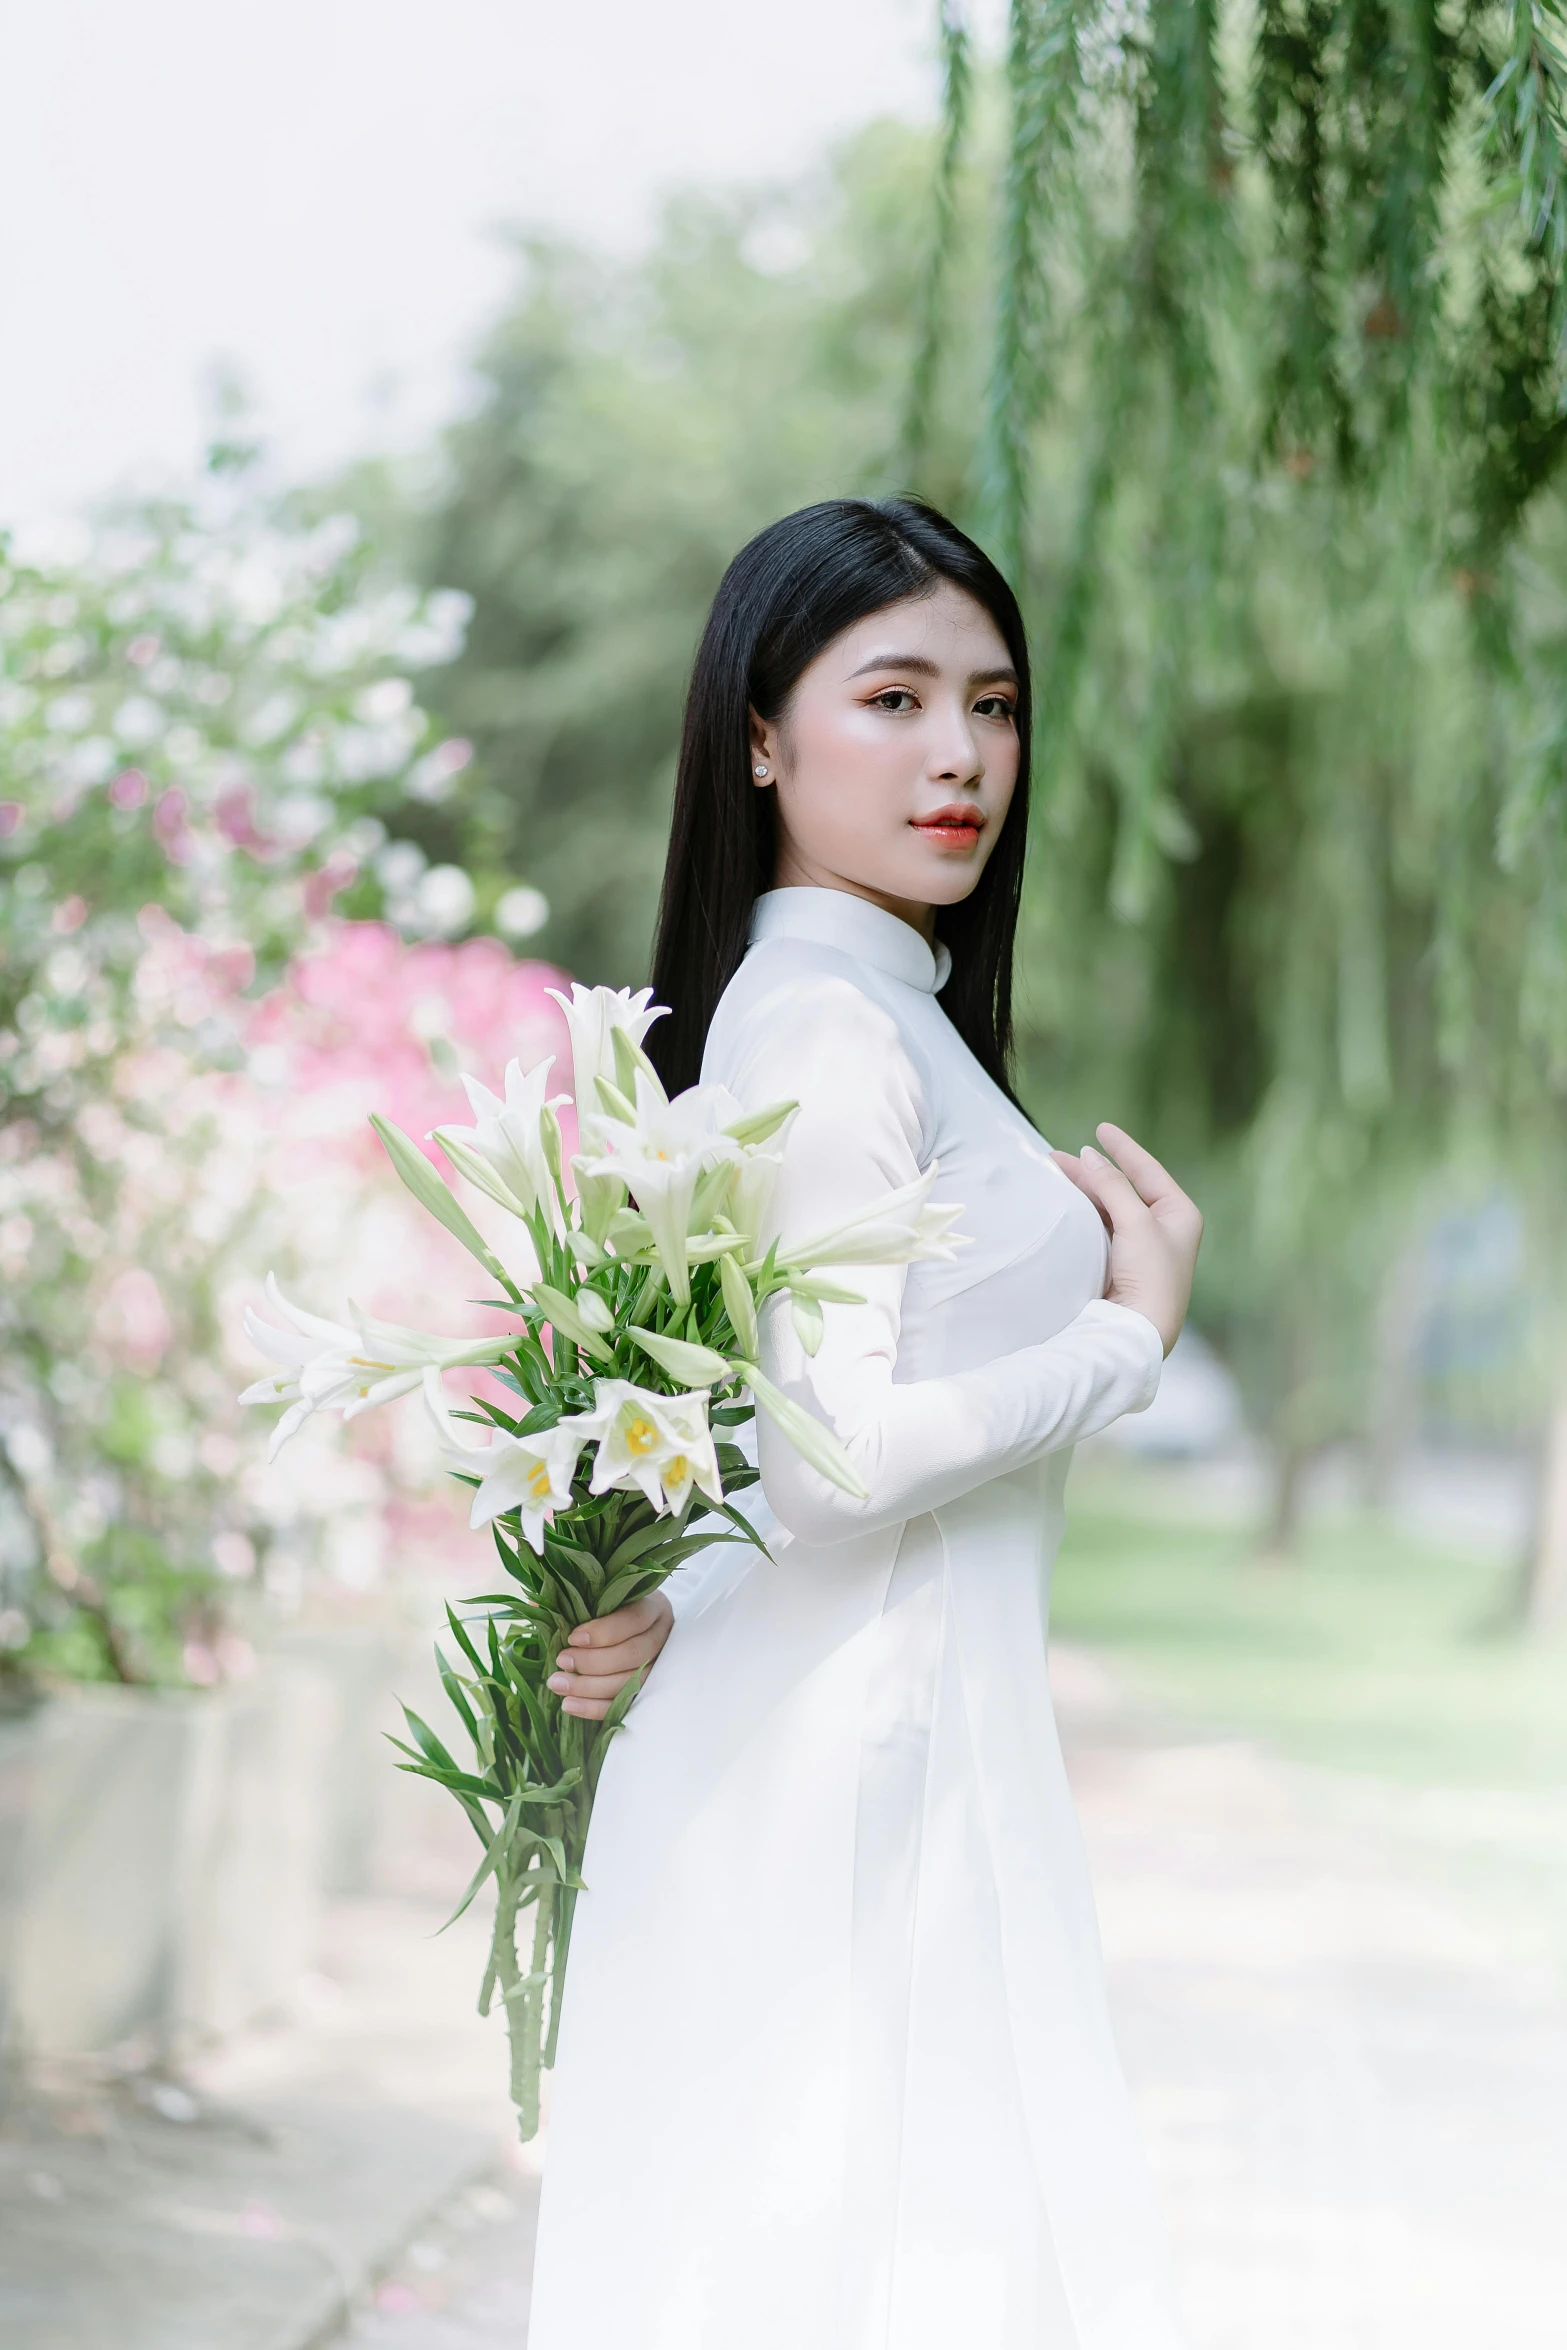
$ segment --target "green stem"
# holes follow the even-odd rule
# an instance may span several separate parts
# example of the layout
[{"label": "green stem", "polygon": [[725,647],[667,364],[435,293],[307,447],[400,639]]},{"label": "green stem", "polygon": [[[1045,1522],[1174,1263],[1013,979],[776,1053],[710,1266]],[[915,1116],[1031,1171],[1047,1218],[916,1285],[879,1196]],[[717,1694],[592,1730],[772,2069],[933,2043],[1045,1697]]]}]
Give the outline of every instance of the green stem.
[{"label": "green stem", "polygon": [[[499,1882],[490,1969],[500,1988],[506,2015],[510,2063],[510,2092],[517,2111],[520,2137],[525,2144],[536,2135],[539,2124],[541,2056],[541,1985],[534,1980],[523,1984],[516,1953],[516,1922],[526,1879],[508,1874]],[[552,1902],[552,1883],[536,1879],[536,1919],[531,1976],[541,1974],[547,1950]]]},{"label": "green stem", "polygon": [[549,2028],[543,2054],[543,2063],[546,2069],[552,2069],[556,2060],[564,1984],[566,1975],[576,1897],[575,1890],[562,1886],[559,1896],[559,1909],[551,1967]]}]

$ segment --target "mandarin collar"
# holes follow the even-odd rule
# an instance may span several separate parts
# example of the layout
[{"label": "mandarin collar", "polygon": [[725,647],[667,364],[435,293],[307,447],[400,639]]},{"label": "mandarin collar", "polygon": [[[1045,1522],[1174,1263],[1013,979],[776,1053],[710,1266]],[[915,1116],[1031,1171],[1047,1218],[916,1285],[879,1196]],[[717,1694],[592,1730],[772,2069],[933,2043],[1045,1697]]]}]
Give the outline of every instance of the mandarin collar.
[{"label": "mandarin collar", "polygon": [[951,952],[939,941],[934,951],[910,925],[873,902],[842,890],[810,886],[789,886],[765,892],[755,901],[749,934],[753,942],[772,937],[795,937],[837,949],[925,993],[936,994],[946,983],[951,971]]}]

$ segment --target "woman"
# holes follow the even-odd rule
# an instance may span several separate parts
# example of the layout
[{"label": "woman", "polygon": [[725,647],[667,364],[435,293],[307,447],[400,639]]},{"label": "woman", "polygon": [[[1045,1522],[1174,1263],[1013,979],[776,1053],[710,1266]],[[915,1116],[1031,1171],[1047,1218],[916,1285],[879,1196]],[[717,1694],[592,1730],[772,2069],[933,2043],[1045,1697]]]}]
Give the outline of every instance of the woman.
[{"label": "woman", "polygon": [[758,1437],[767,1557],[745,1550],[576,1635],[553,1682],[570,1711],[599,1715],[631,1669],[661,1657],[606,1762],[591,1830],[555,2087],[529,2350],[1175,2350],[1181,2338],[1107,2015],[1092,1904],[1045,1677],[1047,1592],[1072,1444],[1149,1401],[1185,1312],[1202,1219],[1160,1166],[1118,1127],[1098,1127],[1111,1159],[1049,1150],[1008,1084],[1011,961],[1024,857],[1030,718],[1027,652],[1015,598],[983,553],[942,517],[913,502],[831,501],[772,525],[735,558],[716,597],[690,688],[655,968],[655,995],[673,1010],[648,1041],[669,1087],[721,1081],[748,1107],[797,1100],[773,1215],[791,1239],[829,1225],[940,1162],[933,1198],[961,1204],[969,1244],[951,1259],[854,1274],[865,1304],[829,1306],[814,1356],[785,1308],[763,1328],[769,1376],[837,1431],[868,1489],[858,1502],[825,1481],[763,1420]]}]

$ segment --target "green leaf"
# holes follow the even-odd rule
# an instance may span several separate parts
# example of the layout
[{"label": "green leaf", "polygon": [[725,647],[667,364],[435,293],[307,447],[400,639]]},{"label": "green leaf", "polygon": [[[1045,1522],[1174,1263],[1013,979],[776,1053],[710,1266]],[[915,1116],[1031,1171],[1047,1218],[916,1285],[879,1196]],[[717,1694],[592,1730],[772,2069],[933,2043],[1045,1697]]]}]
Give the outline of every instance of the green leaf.
[{"label": "green leaf", "polygon": [[[476,1674],[482,1677],[484,1668],[478,1653],[468,1636],[465,1628],[448,1601],[446,1608],[447,1619],[453,1635],[472,1665]],[[437,1657],[440,1662],[440,1653],[437,1649]]]},{"label": "green leaf", "polygon": [[754,1528],[740,1511],[726,1501],[722,1512],[757,1549],[770,1556],[765,1543]]},{"label": "green leaf", "polygon": [[656,1570],[633,1567],[613,1579],[600,1594],[599,1615],[608,1615],[632,1599],[643,1595],[642,1585],[653,1590],[664,1577]]},{"label": "green leaf", "polygon": [[478,1869],[473,1875],[456,1908],[438,1931],[443,1932],[462,1917],[490,1875],[495,1872],[509,1850],[520,1817],[520,1805],[515,1798],[493,1835]]},{"label": "green leaf", "polygon": [[419,1747],[430,1760],[446,1771],[455,1771],[459,1768],[437,1736],[411,1708],[399,1700],[404,1719]]},{"label": "green leaf", "polygon": [[644,1666],[631,1675],[611,1703],[600,1725],[601,1738],[610,1736],[621,1726],[630,1707],[645,1681],[648,1668]]},{"label": "green leaf", "polygon": [[655,1516],[649,1524],[644,1525],[623,1540],[605,1562],[605,1572],[609,1575],[617,1574],[670,1536],[671,1527],[669,1519]]},{"label": "green leaf", "polygon": [[478,1732],[476,1723],[459,1678],[438,1650],[437,1663],[442,1684],[450,1701],[462,1720],[471,1738],[478,1744]]}]

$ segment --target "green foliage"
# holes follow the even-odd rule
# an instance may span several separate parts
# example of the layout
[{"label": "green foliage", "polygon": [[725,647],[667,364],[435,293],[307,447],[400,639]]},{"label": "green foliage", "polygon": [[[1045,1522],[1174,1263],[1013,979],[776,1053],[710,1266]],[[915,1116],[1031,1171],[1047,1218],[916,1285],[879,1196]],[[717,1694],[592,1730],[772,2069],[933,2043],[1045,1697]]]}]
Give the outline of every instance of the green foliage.
[{"label": "green foliage", "polygon": [[552,912],[538,949],[596,981],[636,981],[646,970],[685,682],[698,631],[725,564],[753,529],[812,498],[883,486],[899,432],[925,256],[927,141],[886,126],[857,141],[822,178],[771,193],[676,202],[648,259],[625,265],[534,240],[520,250],[520,296],[482,353],[483,405],[449,440],[451,487],[422,544],[423,576],[475,600],[464,653],[433,689],[443,718],[476,745],[476,826],[468,861],[520,871],[543,890]]},{"label": "green foliage", "polygon": [[1415,1538],[1367,1517],[1315,1524],[1303,1538],[1300,1574],[1258,1566],[1246,1527],[1193,1518],[1178,1489],[1153,1472],[1133,1479],[1084,1462],[1052,1595],[1052,1622],[1063,1635],[1115,1653],[1145,1689],[1197,1721],[1250,1736],[1332,1769],[1451,1786],[1559,1789],[1567,1757],[1559,1647],[1522,1647],[1496,1636],[1508,1612],[1511,1569],[1477,1549]]},{"label": "green foliage", "polygon": [[[1370,1323],[1384,1268],[1440,1161],[1507,1166],[1542,1211],[1541,1271],[1561,1159],[1567,832],[1561,822],[1567,587],[1556,471],[1563,448],[1563,53],[1560,12],[1157,0],[1113,18],[1057,0],[1014,0],[1005,73],[1008,126],[1001,164],[974,157],[966,201],[998,219],[990,394],[965,508],[1023,588],[1040,666],[1042,808],[1026,899],[1022,986],[1029,1093],[1058,1139],[1108,1113],[1153,1138],[1210,1210],[1198,1313],[1245,1370],[1250,1404],[1289,1454],[1366,1423]],[[961,90],[948,102],[947,145],[962,138]],[[946,345],[966,365],[966,317]]]}]

